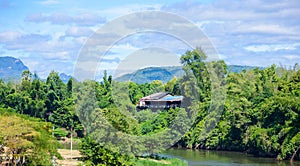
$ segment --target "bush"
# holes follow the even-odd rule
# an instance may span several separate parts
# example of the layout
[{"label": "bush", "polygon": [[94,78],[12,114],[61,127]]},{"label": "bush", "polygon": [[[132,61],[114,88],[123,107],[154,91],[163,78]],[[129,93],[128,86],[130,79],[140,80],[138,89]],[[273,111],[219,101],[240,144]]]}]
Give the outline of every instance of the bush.
[{"label": "bush", "polygon": [[67,136],[68,132],[61,128],[56,128],[53,132],[53,133],[56,138],[60,138],[65,137]]}]

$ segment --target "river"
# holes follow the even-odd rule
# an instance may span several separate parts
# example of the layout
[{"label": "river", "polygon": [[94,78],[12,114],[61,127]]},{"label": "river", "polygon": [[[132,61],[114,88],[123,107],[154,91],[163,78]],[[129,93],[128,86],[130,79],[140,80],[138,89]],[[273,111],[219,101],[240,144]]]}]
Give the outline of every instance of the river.
[{"label": "river", "polygon": [[255,157],[253,155],[237,152],[220,151],[200,150],[196,150],[176,149],[170,149],[163,153],[162,156],[177,158],[188,161],[189,166],[274,166],[272,165],[279,166],[300,166],[300,162],[296,161],[292,163],[289,162],[291,161],[277,161],[273,158],[269,158]]}]

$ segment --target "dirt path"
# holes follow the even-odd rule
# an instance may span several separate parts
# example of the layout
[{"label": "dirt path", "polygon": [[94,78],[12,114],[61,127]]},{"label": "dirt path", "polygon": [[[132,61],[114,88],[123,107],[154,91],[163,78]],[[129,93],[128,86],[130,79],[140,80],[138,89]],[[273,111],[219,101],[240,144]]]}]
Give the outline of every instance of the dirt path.
[{"label": "dirt path", "polygon": [[80,164],[83,164],[83,162],[78,160],[82,157],[82,156],[78,150],[74,150],[72,151],[72,155],[71,157],[71,153],[69,149],[58,149],[58,151],[61,155],[63,158],[63,160],[57,160],[58,165],[61,166],[76,166]]}]

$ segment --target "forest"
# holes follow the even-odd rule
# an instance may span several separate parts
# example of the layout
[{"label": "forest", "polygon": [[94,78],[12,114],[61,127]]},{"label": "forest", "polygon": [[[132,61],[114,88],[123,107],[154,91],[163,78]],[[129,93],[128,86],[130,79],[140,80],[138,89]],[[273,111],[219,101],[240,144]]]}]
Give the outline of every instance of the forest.
[{"label": "forest", "polygon": [[[4,82],[0,80],[0,154],[7,154],[10,163],[20,162],[29,165],[51,165],[52,157],[62,158],[57,151],[59,145],[56,140],[57,133],[52,137],[52,125],[59,129],[65,129],[81,139],[80,150],[87,165],[135,165],[142,161],[138,159],[150,156],[155,158],[158,153],[167,147],[237,151],[245,152],[259,156],[272,157],[278,160],[300,160],[300,69],[297,63],[291,69],[273,65],[266,68],[257,68],[246,70],[236,73],[227,71],[227,66],[223,60],[207,62],[205,52],[199,48],[188,52],[181,56],[181,62],[186,75],[179,78],[174,77],[166,83],[156,80],[150,83],[138,84],[130,81],[124,82],[113,81],[113,77],[105,73],[102,81],[87,80],[79,83],[74,77],[64,84],[56,71],[51,71],[46,80],[42,80],[36,75],[27,70],[23,71],[20,83]],[[185,99],[181,108],[153,111],[149,109],[137,111],[135,107],[139,99],[152,93],[164,91],[174,95],[183,95]],[[2,155],[0,162],[4,159]]]}]

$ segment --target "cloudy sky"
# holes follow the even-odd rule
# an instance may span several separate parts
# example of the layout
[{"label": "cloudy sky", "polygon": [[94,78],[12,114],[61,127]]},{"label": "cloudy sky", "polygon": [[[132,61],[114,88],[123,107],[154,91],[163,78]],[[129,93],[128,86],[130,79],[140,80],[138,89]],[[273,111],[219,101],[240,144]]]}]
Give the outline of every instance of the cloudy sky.
[{"label": "cloudy sky", "polygon": [[[46,77],[51,70],[72,74],[80,52],[90,37],[94,35],[99,29],[113,20],[130,13],[148,11],[159,11],[173,13],[188,20],[199,28],[207,37],[218,53],[220,58],[228,64],[259,66],[268,66],[274,63],[278,65],[290,66],[300,62],[300,2],[296,0],[202,0],[175,1],[169,0],[162,2],[158,0],[135,1],[131,0],[125,1],[120,0],[106,1],[60,0],[28,0],[24,1],[10,0],[0,0],[0,56],[12,56],[21,59],[32,71],[36,71],[41,77]],[[138,53],[142,55],[145,48],[145,41],[150,46],[156,46],[148,43],[155,43],[162,48],[169,44],[175,47],[167,47],[168,52],[179,54],[184,53],[186,47],[181,47],[181,53],[176,41],[165,35],[157,33],[150,34],[136,34],[125,37],[120,41],[112,46],[105,57],[101,59],[101,64],[96,67],[111,70],[124,61],[129,55]],[[145,55],[150,56],[148,49],[148,54],[144,51]],[[105,35],[101,39],[106,40]]]}]

